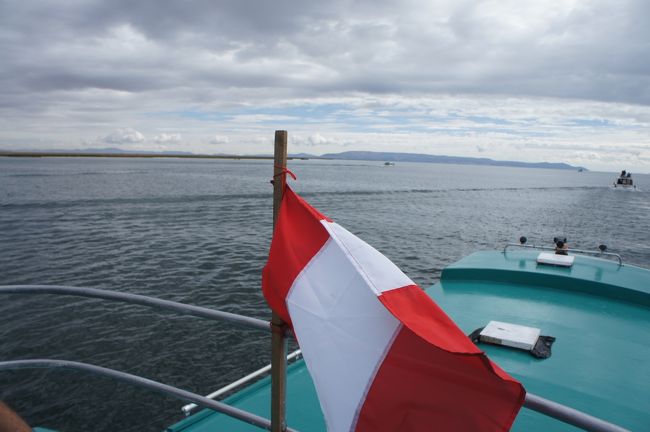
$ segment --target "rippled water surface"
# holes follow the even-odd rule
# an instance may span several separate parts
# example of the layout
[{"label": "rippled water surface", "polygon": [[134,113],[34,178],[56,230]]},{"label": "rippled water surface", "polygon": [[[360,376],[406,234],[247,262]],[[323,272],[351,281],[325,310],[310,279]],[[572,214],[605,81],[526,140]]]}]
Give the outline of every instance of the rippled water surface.
[{"label": "rippled water surface", "polygon": [[[268,251],[272,227],[272,162],[165,159],[0,158],[0,284],[71,285],[134,292],[268,319],[270,315],[260,291],[260,275]],[[369,162],[296,161],[289,164],[299,179],[291,185],[316,207],[385,254],[419,285],[428,286],[437,280],[443,267],[476,250],[499,248],[525,234],[531,241],[548,245],[555,235],[567,236],[571,247],[593,249],[604,242],[626,262],[650,268],[650,192],[650,176],[634,175],[641,193],[610,189],[615,174],[533,169],[404,163],[391,167]],[[55,358],[82,361],[132,373],[205,394],[269,362],[269,335],[212,322],[117,303],[72,297],[2,295],[0,299],[0,359]],[[0,373],[0,399],[5,399],[32,423],[64,431],[157,431],[180,419],[182,402],[112,381],[75,372],[32,370]]]}]

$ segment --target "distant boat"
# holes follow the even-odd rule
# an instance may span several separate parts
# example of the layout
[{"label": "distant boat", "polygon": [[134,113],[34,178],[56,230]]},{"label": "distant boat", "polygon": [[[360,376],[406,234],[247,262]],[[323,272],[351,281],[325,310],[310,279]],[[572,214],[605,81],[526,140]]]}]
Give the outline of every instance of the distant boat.
[{"label": "distant boat", "polygon": [[628,189],[636,189],[636,185],[634,185],[631,177],[631,173],[623,170],[620,175],[613,184],[613,188]]},{"label": "distant boat", "polygon": [[384,166],[395,166],[395,162],[388,162],[388,161],[384,163]]},{"label": "distant boat", "polygon": [[578,172],[582,172],[585,170],[583,168],[579,168],[578,171]]}]

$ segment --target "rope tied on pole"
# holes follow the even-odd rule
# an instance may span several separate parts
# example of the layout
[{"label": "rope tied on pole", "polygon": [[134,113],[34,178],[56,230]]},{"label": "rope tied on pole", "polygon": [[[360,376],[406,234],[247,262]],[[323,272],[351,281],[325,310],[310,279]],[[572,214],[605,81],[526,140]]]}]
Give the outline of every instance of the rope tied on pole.
[{"label": "rope tied on pole", "polygon": [[274,165],[275,167],[281,169],[279,170],[283,170],[281,172],[276,174],[273,176],[274,178],[279,176],[288,174],[295,180],[297,180],[297,178],[295,174],[285,166]]},{"label": "rope tied on pole", "polygon": [[270,182],[273,186],[275,184],[275,180],[277,177],[284,176],[283,179],[286,184],[286,175],[289,174],[292,178],[293,180],[297,180],[297,176],[290,170],[285,166],[275,165],[273,166],[281,171],[277,173],[276,173],[270,181]]}]

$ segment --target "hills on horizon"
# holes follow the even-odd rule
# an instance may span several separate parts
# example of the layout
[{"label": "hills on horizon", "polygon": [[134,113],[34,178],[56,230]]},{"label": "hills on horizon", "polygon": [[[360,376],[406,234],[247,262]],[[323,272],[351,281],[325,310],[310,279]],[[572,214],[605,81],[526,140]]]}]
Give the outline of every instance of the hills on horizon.
[{"label": "hills on horizon", "polygon": [[[584,167],[574,166],[564,163],[538,162],[529,162],[498,160],[483,158],[423,154],[415,153],[391,152],[357,151],[347,151],[336,153],[327,153],[320,156],[306,153],[299,153],[289,154],[290,158],[313,159],[344,160],[394,162],[414,162],[468,165],[501,166],[530,168],[573,170],[588,170]],[[179,157],[216,158],[271,158],[272,154],[247,156],[226,154],[198,154],[182,151],[169,151],[157,152],[128,150],[110,147],[108,148],[95,148],[72,150],[52,150],[8,151],[0,150],[0,156],[22,155],[24,156],[35,155],[80,155],[104,156],[118,155]]]},{"label": "hills on horizon", "polygon": [[359,151],[347,151],[347,152],[324,154],[320,158],[334,159],[384,161],[387,162],[418,162],[433,163],[475,165],[503,166],[533,168],[580,170],[588,171],[585,167],[574,166],[564,163],[538,162],[528,162],[497,160],[486,158],[465,157],[437,155],[432,155],[413,153],[385,152]]}]

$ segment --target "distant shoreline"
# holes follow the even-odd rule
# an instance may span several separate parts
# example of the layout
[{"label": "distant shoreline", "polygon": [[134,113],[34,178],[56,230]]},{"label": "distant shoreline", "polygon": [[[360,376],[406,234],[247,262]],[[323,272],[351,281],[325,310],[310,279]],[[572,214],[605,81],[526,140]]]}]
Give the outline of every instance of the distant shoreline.
[{"label": "distant shoreline", "polygon": [[[118,158],[173,158],[196,159],[211,159],[252,160],[273,160],[273,156],[258,156],[236,155],[209,155],[187,154],[163,154],[141,153],[75,153],[53,152],[0,152],[0,157],[31,157],[35,158],[48,157],[95,157]],[[309,158],[293,157],[288,157],[287,160],[301,159],[305,160]]]},{"label": "distant shoreline", "polygon": [[[330,153],[319,156],[306,153],[299,153],[288,156],[287,160],[338,160],[395,163],[409,162],[490,166],[572,170],[589,171],[583,167],[569,165],[565,163],[508,161],[469,157],[433,155],[410,153],[380,152],[362,151],[351,151],[339,153]],[[273,160],[273,156],[261,154],[255,155],[232,155],[222,154],[218,155],[196,154],[185,152],[166,152],[160,153],[125,151],[109,148],[107,149],[89,149],[89,151],[72,151],[68,150],[56,151],[14,151],[0,150],[0,157],[29,157],[33,158],[56,157],[81,157],[120,158],[161,158],[194,159],[239,160]]]}]

